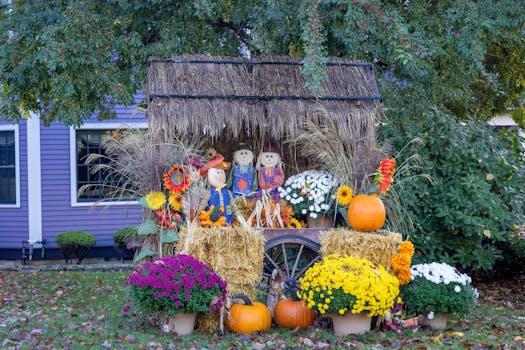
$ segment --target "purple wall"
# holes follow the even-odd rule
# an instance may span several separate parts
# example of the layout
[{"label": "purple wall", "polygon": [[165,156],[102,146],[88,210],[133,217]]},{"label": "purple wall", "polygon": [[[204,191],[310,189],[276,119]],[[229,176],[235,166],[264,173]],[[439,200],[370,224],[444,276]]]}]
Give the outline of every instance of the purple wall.
[{"label": "purple wall", "polygon": [[[71,206],[70,128],[60,123],[54,122],[48,128],[41,124],[40,133],[41,143],[42,238],[47,240],[47,248],[56,248],[55,238],[58,233],[67,230],[83,230],[95,235],[97,240],[96,247],[113,246],[112,236],[116,230],[126,226],[133,226],[139,224],[142,218],[142,208],[137,205],[122,205],[107,207],[101,206],[94,208],[90,206]],[[20,208],[0,208],[0,249],[7,248],[13,248],[20,249],[22,240],[29,239],[28,225],[27,156],[27,141],[26,122],[22,120],[19,125],[20,175],[21,191]],[[134,106],[126,108],[122,106],[116,106],[117,119],[111,120],[99,121],[94,117],[89,120],[85,120],[84,124],[108,124],[113,123],[118,126],[124,123],[147,123],[144,114],[134,114]],[[142,98],[142,93],[136,97],[138,103]]]},{"label": "purple wall", "polygon": [[[21,120],[18,127],[19,139],[19,154],[20,176],[20,208],[8,208],[0,207],[0,247],[13,248],[21,248],[21,240],[28,239],[28,205],[27,163],[27,143],[26,120]],[[0,125],[10,125],[10,124],[0,120]]]}]

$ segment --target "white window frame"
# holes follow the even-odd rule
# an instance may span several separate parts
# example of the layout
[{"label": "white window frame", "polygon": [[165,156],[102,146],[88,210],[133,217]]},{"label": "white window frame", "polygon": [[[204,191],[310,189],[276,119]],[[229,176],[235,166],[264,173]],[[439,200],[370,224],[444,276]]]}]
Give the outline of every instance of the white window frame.
[{"label": "white window frame", "polygon": [[19,135],[19,125],[0,125],[0,131],[14,131],[15,147],[15,181],[16,187],[15,191],[16,199],[15,203],[9,204],[0,204],[0,208],[20,208],[20,162],[19,157],[20,159]]},{"label": "white window frame", "polygon": [[77,128],[70,127],[70,189],[71,205],[72,207],[101,206],[107,206],[130,205],[138,204],[137,200],[129,201],[107,201],[101,200],[89,202],[84,201],[80,202],[77,199],[77,183],[76,140],[76,131],[85,129],[94,130],[132,129],[147,129],[148,127],[147,121],[143,123],[87,123]]}]

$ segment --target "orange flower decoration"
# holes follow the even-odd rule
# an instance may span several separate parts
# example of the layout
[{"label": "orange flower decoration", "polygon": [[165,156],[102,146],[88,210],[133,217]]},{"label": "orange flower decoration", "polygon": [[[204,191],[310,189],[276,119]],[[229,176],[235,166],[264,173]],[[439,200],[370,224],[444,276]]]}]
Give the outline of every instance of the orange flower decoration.
[{"label": "orange flower decoration", "polygon": [[410,268],[412,261],[412,257],[414,253],[414,246],[412,242],[408,241],[404,241],[399,243],[397,249],[399,253],[391,257],[391,266],[394,271],[394,275],[398,278],[400,285],[405,285],[411,281],[411,275]]},{"label": "orange flower decoration", "polygon": [[377,169],[375,178],[375,182],[379,184],[381,194],[385,194],[390,188],[393,182],[393,178],[392,176],[396,169],[395,167],[396,163],[395,158],[384,158],[380,163]]},{"label": "orange flower decoration", "polygon": [[187,189],[190,183],[190,177],[187,169],[180,165],[176,164],[164,175],[163,179],[165,187],[171,192],[177,192],[181,193]]}]

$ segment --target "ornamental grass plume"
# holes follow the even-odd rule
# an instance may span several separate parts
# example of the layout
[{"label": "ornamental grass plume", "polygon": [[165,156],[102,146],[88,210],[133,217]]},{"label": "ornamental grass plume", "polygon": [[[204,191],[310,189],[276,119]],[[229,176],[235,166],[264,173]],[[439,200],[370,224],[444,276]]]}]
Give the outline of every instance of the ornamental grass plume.
[{"label": "ornamental grass plume", "polygon": [[304,300],[309,308],[317,311],[321,314],[338,314],[342,315],[348,312],[354,313],[367,312],[369,316],[382,316],[394,305],[394,301],[399,293],[399,283],[397,279],[386,271],[381,265],[375,265],[366,259],[345,255],[332,254],[324,257],[322,261],[316,263],[306,271],[301,280],[301,289],[298,293],[298,297]]},{"label": "ornamental grass plume", "polygon": [[214,312],[224,305],[226,297],[226,281],[210,270],[209,266],[189,255],[178,254],[170,257],[156,259],[152,262],[144,262],[134,273],[130,275],[126,283],[129,287],[130,300],[147,314],[172,316],[180,311],[202,313]]}]

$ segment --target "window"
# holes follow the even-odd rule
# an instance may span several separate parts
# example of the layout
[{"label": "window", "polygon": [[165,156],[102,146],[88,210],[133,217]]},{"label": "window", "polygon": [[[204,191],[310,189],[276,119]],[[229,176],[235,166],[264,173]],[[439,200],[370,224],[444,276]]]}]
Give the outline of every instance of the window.
[{"label": "window", "polygon": [[17,182],[17,136],[14,130],[6,130],[0,129],[0,205],[17,205],[17,193],[18,189]]},{"label": "window", "polygon": [[[118,137],[119,132],[122,128],[105,124],[103,128],[99,125],[95,125],[91,127],[87,126],[81,129],[73,129],[72,133],[74,145],[74,157],[72,157],[72,205],[82,205],[84,204],[89,205],[100,200],[122,202],[136,201],[136,198],[129,197],[116,199],[111,195],[119,188],[126,185],[124,180],[112,170],[109,157],[107,158],[103,143],[104,140],[109,137]],[[109,165],[109,167],[98,171],[94,171],[102,165]],[[101,155],[101,157],[89,157],[95,154]],[[119,192],[117,196],[122,196]]]}]

